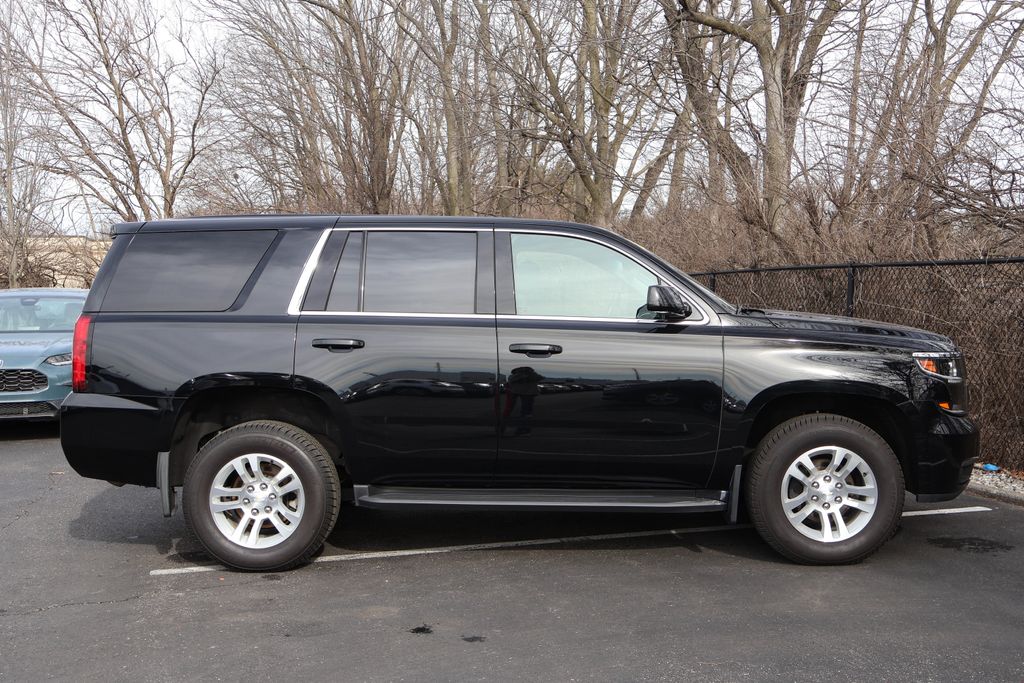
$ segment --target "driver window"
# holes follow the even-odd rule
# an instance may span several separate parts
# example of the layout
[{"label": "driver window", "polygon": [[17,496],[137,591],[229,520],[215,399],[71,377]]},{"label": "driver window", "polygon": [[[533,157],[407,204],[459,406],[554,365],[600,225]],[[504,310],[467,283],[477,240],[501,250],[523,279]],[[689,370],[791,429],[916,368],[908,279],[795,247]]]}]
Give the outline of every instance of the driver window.
[{"label": "driver window", "polygon": [[560,236],[533,234],[511,234],[514,274],[516,309],[517,315],[636,319],[639,309],[645,305],[649,286],[658,284],[658,277],[628,257],[608,247],[586,240]]}]

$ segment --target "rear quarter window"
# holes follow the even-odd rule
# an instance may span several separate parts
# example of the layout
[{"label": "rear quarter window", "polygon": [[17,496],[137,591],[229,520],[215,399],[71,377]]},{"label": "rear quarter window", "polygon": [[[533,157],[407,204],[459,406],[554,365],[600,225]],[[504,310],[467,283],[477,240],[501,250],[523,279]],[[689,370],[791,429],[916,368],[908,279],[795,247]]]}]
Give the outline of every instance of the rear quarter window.
[{"label": "rear quarter window", "polygon": [[230,231],[135,234],[118,265],[102,303],[102,310],[109,312],[157,312],[161,311],[200,312],[224,311],[230,308],[266,253],[277,234],[276,230]]}]

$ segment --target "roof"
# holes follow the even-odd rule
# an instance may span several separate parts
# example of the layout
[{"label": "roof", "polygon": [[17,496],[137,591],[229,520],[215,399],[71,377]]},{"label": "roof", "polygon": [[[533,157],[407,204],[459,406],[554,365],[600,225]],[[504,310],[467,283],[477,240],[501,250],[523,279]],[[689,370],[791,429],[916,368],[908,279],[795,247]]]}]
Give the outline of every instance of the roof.
[{"label": "roof", "polygon": [[610,235],[616,235],[610,231],[592,226],[570,222],[535,219],[481,216],[455,216],[340,215],[334,214],[257,214],[163,219],[152,221],[114,224],[112,234],[124,234],[142,232],[159,232],[257,229],[322,229],[340,225],[369,225],[408,226],[438,224],[507,227],[528,225],[537,227],[570,228]]}]

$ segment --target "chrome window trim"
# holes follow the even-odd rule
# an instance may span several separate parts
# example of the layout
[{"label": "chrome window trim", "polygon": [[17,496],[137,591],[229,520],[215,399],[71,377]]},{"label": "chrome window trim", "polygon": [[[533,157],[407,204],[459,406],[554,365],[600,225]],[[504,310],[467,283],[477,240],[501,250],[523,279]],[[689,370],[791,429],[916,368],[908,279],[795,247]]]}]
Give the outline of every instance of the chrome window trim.
[{"label": "chrome window trim", "polygon": [[319,311],[302,311],[301,316],[362,317],[430,318],[463,319],[494,319],[494,314],[460,313],[423,313],[389,312]]},{"label": "chrome window trim", "polygon": [[332,229],[324,229],[310,254],[307,259],[301,272],[287,309],[288,315],[299,315],[302,301],[304,298],[315,269]]},{"label": "chrome window trim", "polygon": [[[538,229],[526,227],[506,228],[491,228],[484,225],[472,227],[422,226],[418,227],[368,226],[351,225],[324,229],[305,263],[291,298],[287,311],[288,315],[363,317],[525,320],[554,321],[599,322],[669,325],[707,325],[712,323],[714,314],[676,283],[672,275],[651,264],[646,263],[618,246],[595,237],[567,231]],[[331,233],[338,231],[406,231],[429,232],[479,232],[489,230],[496,232],[553,235],[585,240],[610,248],[622,254],[667,283],[683,297],[702,317],[698,320],[669,321],[637,318],[612,318],[565,316],[530,316],[515,314],[437,313],[332,311],[304,311],[300,308],[322,252]]]},{"label": "chrome window trim", "polygon": [[374,231],[397,232],[415,231],[418,232],[478,232],[482,230],[493,231],[493,228],[482,225],[475,227],[443,227],[437,226],[433,227],[387,226],[360,226],[356,225],[328,228],[329,231]]},{"label": "chrome window trim", "polygon": [[651,324],[659,326],[670,325],[702,325],[707,324],[707,320],[699,321],[692,321],[688,319],[678,320],[665,320],[638,318],[612,318],[573,316],[532,316],[505,314],[500,314],[496,316],[499,320],[546,321],[591,322],[630,324]]}]

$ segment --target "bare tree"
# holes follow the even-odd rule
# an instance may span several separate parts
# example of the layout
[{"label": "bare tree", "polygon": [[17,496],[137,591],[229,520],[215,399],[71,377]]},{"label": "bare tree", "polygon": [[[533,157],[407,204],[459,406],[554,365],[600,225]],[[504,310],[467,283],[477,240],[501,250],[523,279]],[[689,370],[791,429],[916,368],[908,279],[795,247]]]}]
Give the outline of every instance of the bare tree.
[{"label": "bare tree", "polygon": [[221,67],[215,61],[192,52],[191,42],[163,31],[151,7],[122,0],[46,0],[31,40],[20,53],[30,69],[34,95],[58,124],[46,129],[53,159],[47,171],[81,186],[89,199],[125,221],[173,216],[177,199],[192,177],[192,166],[210,142],[206,135],[210,104],[208,95]]},{"label": "bare tree", "polygon": [[[760,142],[763,155],[761,220],[770,234],[792,251],[779,231],[788,197],[792,158],[797,124],[812,69],[818,61],[822,42],[832,23],[844,5],[843,0],[789,0],[752,0],[747,12],[739,13],[735,3],[726,4],[727,14],[715,0],[680,0],[678,11],[669,8],[667,0],[662,0],[667,17],[677,34],[682,33],[683,46],[679,54],[684,77],[705,131],[714,141],[716,152],[724,154],[741,192],[754,185],[749,158],[731,138],[729,131],[715,121],[717,114],[704,100],[710,99],[700,64],[704,52],[699,45],[699,34],[677,25],[679,21],[702,26],[711,31],[726,33],[752,47],[756,53],[763,104],[762,138]],[[747,205],[748,218],[752,206]]]},{"label": "bare tree", "polygon": [[654,129],[662,112],[653,103],[661,71],[659,56],[662,31],[651,31],[652,6],[631,0],[600,2],[596,0],[566,0],[542,11],[525,0],[514,0],[515,20],[523,26],[524,46],[538,76],[528,80],[518,73],[511,73],[529,106],[541,116],[541,126],[531,133],[558,143],[573,171],[572,205],[575,218],[607,225],[613,222],[628,193],[622,191],[623,186],[632,189],[643,172],[637,162],[644,151],[636,139],[639,131]]},{"label": "bare tree", "polygon": [[1024,248],[1024,57],[1024,0],[517,0],[195,0],[211,30],[207,39],[156,15],[145,0],[45,0],[37,4],[5,3],[0,50],[0,242],[12,283],[25,280],[30,240],[54,227],[224,211],[496,214],[564,218],[615,226],[687,267],[989,253]]},{"label": "bare tree", "polygon": [[25,16],[20,12],[18,2],[7,0],[0,5],[0,197],[0,252],[4,259],[4,278],[8,287],[17,287],[23,283],[32,236],[48,232],[50,225],[44,212],[50,203],[48,193],[51,189],[42,168],[44,151],[34,131],[32,94],[26,89],[27,73],[18,46],[25,38]]}]

